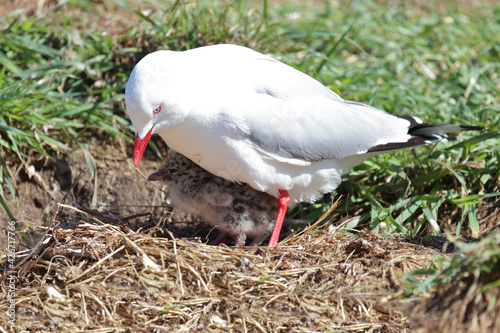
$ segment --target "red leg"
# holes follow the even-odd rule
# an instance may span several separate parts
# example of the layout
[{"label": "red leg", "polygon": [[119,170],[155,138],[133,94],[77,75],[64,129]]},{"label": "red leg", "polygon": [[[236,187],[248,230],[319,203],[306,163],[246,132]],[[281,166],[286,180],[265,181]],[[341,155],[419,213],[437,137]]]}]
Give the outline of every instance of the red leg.
[{"label": "red leg", "polygon": [[267,247],[273,247],[277,245],[284,218],[285,216],[290,199],[287,191],[283,190],[279,190],[280,196],[278,200],[278,212],[276,220],[271,236],[270,240]]}]

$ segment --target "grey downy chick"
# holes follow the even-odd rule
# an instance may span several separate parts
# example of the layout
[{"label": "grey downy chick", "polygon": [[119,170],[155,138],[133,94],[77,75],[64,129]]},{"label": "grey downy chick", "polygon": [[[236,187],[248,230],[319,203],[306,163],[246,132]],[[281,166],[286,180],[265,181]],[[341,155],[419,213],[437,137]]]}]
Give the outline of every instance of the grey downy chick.
[{"label": "grey downy chick", "polygon": [[237,184],[216,176],[210,173],[179,153],[171,152],[158,171],[148,177],[149,181],[163,180],[167,185],[173,206],[186,212],[200,217],[223,232],[216,240],[223,239],[228,234],[235,238],[235,246],[245,245],[246,236],[259,236],[270,232],[275,222],[277,206],[277,202],[275,198],[263,192],[258,191],[245,184]]}]

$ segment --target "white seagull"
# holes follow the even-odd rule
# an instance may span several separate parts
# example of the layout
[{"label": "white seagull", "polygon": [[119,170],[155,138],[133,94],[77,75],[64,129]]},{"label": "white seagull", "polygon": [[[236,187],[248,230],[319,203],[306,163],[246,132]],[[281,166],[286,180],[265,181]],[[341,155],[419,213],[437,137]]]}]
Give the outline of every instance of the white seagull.
[{"label": "white seagull", "polygon": [[146,56],[135,66],[127,83],[125,94],[126,108],[136,131],[133,159],[136,168],[152,134],[158,133],[171,149],[185,156],[212,174],[234,182],[245,183],[256,189],[278,198],[278,213],[268,247],[277,245],[282,223],[289,203],[313,202],[337,188],[341,182],[341,176],[368,158],[386,151],[446,140],[445,133],[483,128],[477,126],[437,125],[423,124],[420,118],[394,115],[364,104],[345,100],[313,78],[271,57],[238,45],[213,45],[185,51],[157,51]]}]

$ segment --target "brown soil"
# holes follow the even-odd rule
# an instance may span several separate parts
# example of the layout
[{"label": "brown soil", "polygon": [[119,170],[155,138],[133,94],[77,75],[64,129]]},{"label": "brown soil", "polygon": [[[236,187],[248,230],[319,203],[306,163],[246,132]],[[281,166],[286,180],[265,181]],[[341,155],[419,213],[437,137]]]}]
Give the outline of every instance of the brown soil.
[{"label": "brown soil", "polygon": [[[74,203],[78,206],[91,207],[94,194],[96,199],[94,208],[111,213],[125,215],[136,211],[153,213],[162,206],[161,191],[153,192],[154,186],[144,179],[157,168],[153,157],[142,160],[140,170],[136,170],[131,163],[132,146],[119,139],[115,142],[104,142],[90,144],[86,152],[93,160],[96,166],[97,174],[97,187],[94,192],[94,184],[93,177],[83,150],[76,150],[74,154],[54,159],[50,161],[44,158],[38,161],[33,160],[26,166],[9,165],[16,182],[18,202],[14,203],[10,195],[5,196],[9,205],[18,221],[27,223],[34,230],[39,226],[48,224],[52,218],[57,204],[65,198],[68,203]],[[34,174],[28,175],[25,171],[31,166],[36,170]],[[0,247],[6,248],[5,237],[0,237]],[[5,231],[7,221],[1,219],[0,226]]]}]

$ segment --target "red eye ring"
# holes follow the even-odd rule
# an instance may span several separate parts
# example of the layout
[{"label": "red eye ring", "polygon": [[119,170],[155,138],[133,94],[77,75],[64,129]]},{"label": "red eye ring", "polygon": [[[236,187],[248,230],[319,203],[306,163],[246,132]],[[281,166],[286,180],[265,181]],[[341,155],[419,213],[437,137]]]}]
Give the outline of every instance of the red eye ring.
[{"label": "red eye ring", "polygon": [[157,107],[156,107],[153,112],[155,114],[159,113],[161,110],[161,105]]}]

